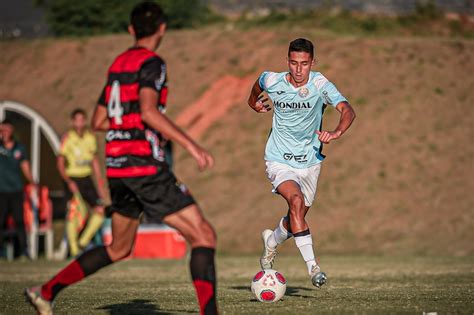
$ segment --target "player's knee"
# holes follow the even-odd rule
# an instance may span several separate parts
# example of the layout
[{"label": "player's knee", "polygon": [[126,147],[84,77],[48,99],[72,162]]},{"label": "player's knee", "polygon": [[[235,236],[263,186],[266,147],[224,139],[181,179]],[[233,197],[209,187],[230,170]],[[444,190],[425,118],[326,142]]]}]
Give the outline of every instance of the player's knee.
[{"label": "player's knee", "polygon": [[295,194],[291,196],[289,200],[290,211],[290,215],[293,215],[298,216],[304,213],[304,198],[302,195],[298,194]]},{"label": "player's knee", "polygon": [[215,248],[216,246],[216,234],[213,228],[208,222],[204,220],[199,226],[199,227],[194,234],[191,240],[190,241],[192,247],[202,246],[205,247]]}]

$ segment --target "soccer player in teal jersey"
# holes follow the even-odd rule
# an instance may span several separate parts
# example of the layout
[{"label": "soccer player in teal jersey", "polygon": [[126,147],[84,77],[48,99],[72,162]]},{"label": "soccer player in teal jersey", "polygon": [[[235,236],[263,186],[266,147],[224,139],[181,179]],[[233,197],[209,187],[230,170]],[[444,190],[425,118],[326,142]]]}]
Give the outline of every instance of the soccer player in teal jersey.
[{"label": "soccer player in teal jersey", "polygon": [[[288,53],[288,72],[263,72],[255,83],[248,100],[248,105],[258,113],[267,113],[272,109],[261,94],[265,91],[273,103],[274,110],[272,128],[265,149],[266,173],[273,186],[273,191],[279,194],[287,201],[289,208],[287,215],[281,219],[274,230],[267,229],[262,232],[264,249],[260,262],[262,269],[272,268],[278,245],[293,237],[298,248],[307,266],[313,285],[320,288],[327,280],[327,276],[321,270],[315,258],[310,230],[305,217],[315,197],[318,178],[324,157],[321,152],[323,143],[327,144],[341,137],[350,126],[355,118],[354,111],[346,99],[337,89],[334,84],[329,81],[319,72],[314,72],[310,70],[315,63],[313,44],[308,39],[299,38],[290,43]],[[327,105],[337,109],[340,113],[340,121],[334,131],[322,131],[322,116]]]}]

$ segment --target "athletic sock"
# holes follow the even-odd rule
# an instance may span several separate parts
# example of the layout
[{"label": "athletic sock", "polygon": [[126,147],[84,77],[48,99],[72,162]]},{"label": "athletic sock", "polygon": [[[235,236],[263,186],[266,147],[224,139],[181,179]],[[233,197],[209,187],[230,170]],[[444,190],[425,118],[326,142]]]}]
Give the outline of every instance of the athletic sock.
[{"label": "athletic sock", "polygon": [[49,281],[41,287],[41,293],[42,297],[49,301],[53,301],[57,294],[64,288],[79,281],[88,276],[94,273],[98,270],[112,263],[112,262],[104,246],[100,246],[85,252],[63,269]]},{"label": "athletic sock", "polygon": [[292,237],[292,234],[287,231],[283,224],[285,217],[282,217],[278,225],[270,236],[267,241],[267,246],[273,249],[274,249],[279,245],[286,241],[288,239]]},{"label": "athletic sock", "polygon": [[192,248],[190,266],[193,283],[195,287],[200,308],[200,314],[210,315],[211,314],[217,314],[216,291],[216,283],[214,259],[215,251],[213,248],[201,247]]},{"label": "athletic sock", "polygon": [[100,213],[94,212],[93,212],[88,221],[85,229],[81,235],[78,244],[80,247],[85,248],[90,242],[102,225],[104,220],[104,215]]},{"label": "athletic sock", "polygon": [[312,238],[309,229],[307,229],[307,230],[292,234],[294,235],[295,242],[307,266],[308,272],[308,274],[311,274],[311,270],[314,265],[316,265],[315,257],[312,244]]}]

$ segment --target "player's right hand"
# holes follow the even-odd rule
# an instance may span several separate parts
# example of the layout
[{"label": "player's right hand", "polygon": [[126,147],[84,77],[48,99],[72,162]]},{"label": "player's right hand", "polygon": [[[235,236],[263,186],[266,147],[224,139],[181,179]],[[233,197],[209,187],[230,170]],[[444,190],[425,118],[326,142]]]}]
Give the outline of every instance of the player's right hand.
[{"label": "player's right hand", "polygon": [[265,113],[270,111],[271,109],[270,105],[264,102],[268,101],[268,98],[262,98],[265,96],[261,95],[260,95],[254,105],[253,108],[256,112],[261,113]]},{"label": "player's right hand", "polygon": [[204,149],[198,146],[198,145],[194,145],[196,146],[190,152],[193,157],[196,161],[198,165],[199,170],[202,171],[206,169],[207,168],[211,168],[214,164],[214,159],[211,154]]},{"label": "player's right hand", "polygon": [[68,187],[71,193],[74,194],[78,192],[79,190],[77,185],[74,181],[70,180],[69,180],[67,184],[68,184]]}]

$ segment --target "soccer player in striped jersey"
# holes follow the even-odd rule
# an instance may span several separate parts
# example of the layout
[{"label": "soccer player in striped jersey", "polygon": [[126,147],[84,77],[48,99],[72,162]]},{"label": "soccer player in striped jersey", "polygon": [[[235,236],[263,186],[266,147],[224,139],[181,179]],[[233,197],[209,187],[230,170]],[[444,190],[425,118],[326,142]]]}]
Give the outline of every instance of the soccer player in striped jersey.
[{"label": "soccer player in striped jersey", "polygon": [[[280,194],[286,201],[289,207],[287,215],[282,217],[274,230],[267,229],[262,232],[264,248],[260,262],[262,269],[272,268],[278,245],[293,237],[304,260],[313,285],[320,287],[326,282],[327,276],[321,270],[315,257],[311,233],[305,217],[315,198],[317,183],[323,158],[322,146],[341,137],[355,118],[355,113],[344,96],[319,72],[311,72],[314,62],[314,45],[307,39],[299,38],[290,43],[288,53],[288,72],[263,72],[253,86],[248,102],[249,106],[258,113],[266,113],[271,110],[270,106],[262,96],[262,92],[266,92],[273,103],[274,110],[272,128],[265,148],[266,173],[273,187],[273,192]],[[325,109],[328,105],[340,112],[340,122],[333,131],[322,131],[322,117]]]},{"label": "soccer player in striped jersey", "polygon": [[154,51],[158,48],[166,28],[165,18],[161,9],[155,2],[142,2],[132,10],[129,31],[136,39],[134,46],[117,57],[109,69],[107,83],[93,115],[92,123],[93,129],[106,131],[106,158],[107,174],[112,202],[112,244],[105,246],[97,247],[85,252],[42,286],[26,289],[25,294],[30,302],[40,314],[52,314],[52,301],[61,290],[106,266],[128,256],[131,252],[139,223],[139,216],[143,211],[149,217],[158,219],[182,233],[192,248],[191,252],[190,269],[198,300],[201,314],[217,314],[215,269],[214,260],[216,241],[215,232],[204,216],[186,187],[177,180],[165,162],[160,145],[161,135],[183,146],[196,161],[200,170],[213,166],[213,157],[161,113],[157,105],[164,104],[166,97],[166,64]]}]

